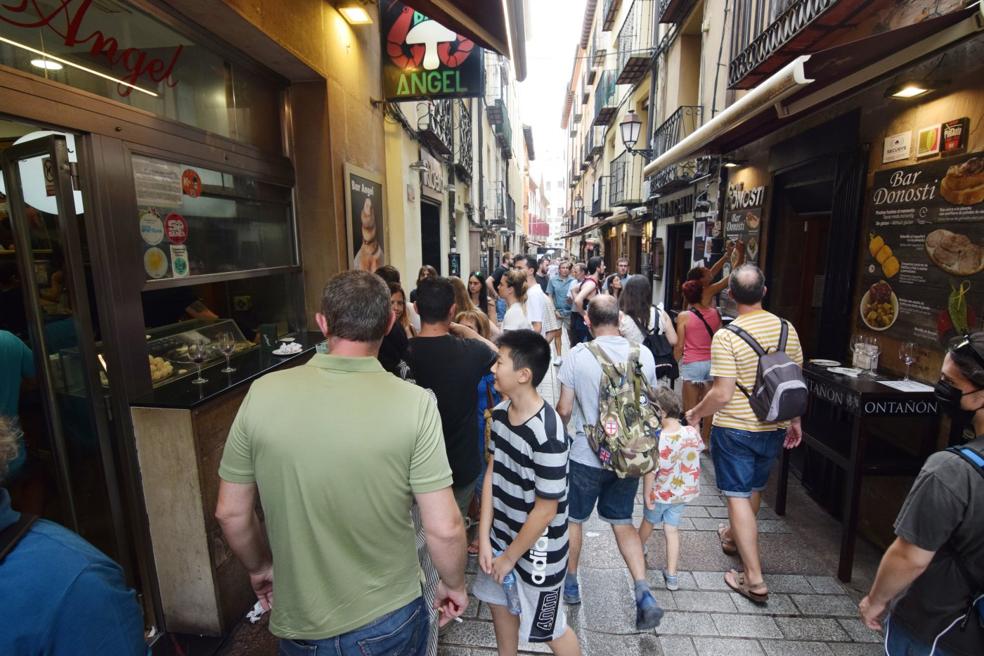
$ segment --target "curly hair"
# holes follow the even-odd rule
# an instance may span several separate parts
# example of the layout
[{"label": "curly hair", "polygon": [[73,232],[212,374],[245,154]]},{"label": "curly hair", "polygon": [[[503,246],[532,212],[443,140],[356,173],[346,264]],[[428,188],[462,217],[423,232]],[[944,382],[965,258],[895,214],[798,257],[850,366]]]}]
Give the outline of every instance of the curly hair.
[{"label": "curly hair", "polygon": [[16,458],[19,452],[20,433],[10,419],[0,416],[0,481],[2,481],[7,473],[9,464]]}]

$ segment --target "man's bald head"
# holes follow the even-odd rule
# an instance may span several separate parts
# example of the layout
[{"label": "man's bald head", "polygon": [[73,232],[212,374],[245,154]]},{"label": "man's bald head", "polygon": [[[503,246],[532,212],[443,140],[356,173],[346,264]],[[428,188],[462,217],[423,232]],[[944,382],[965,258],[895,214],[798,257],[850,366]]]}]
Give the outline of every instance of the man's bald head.
[{"label": "man's bald head", "polygon": [[589,303],[587,312],[589,321],[592,328],[599,328],[605,326],[612,326],[617,328],[619,324],[619,308],[618,301],[614,296],[608,295],[598,295]]},{"label": "man's bald head", "polygon": [[763,273],[758,267],[752,264],[743,264],[732,272],[729,279],[729,287],[732,298],[739,304],[751,306],[756,305],[763,300],[765,293],[765,282]]}]

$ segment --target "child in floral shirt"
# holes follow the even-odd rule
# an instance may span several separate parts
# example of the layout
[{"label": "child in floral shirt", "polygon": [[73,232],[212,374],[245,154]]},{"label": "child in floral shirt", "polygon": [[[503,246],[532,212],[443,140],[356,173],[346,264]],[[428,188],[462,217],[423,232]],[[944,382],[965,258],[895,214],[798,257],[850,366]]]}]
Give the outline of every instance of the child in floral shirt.
[{"label": "child in floral shirt", "polygon": [[655,526],[662,523],[667,547],[667,566],[663,573],[667,589],[678,590],[679,525],[685,505],[699,495],[700,453],[705,447],[699,431],[693,427],[681,425],[682,407],[679,395],[670,388],[659,386],[652,391],[652,399],[663,411],[662,427],[659,440],[659,457],[658,470],[645,475],[643,485],[645,504],[644,519],[639,528],[639,535],[644,546]]}]

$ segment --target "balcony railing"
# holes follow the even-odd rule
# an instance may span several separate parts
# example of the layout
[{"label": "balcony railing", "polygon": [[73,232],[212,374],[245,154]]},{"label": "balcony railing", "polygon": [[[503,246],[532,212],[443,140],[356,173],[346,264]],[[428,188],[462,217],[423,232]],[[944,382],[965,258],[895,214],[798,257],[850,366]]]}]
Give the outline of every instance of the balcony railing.
[{"label": "balcony railing", "polygon": [[626,151],[612,161],[610,168],[610,177],[609,202],[612,207],[623,206],[629,207],[643,204],[647,199],[643,197],[642,188],[642,173],[644,162],[642,157]]},{"label": "balcony railing", "polygon": [[454,152],[454,165],[457,172],[466,179],[471,180],[473,169],[473,152],[472,119],[469,101],[457,100],[456,105],[455,145]]},{"label": "balcony railing", "polygon": [[[655,130],[652,142],[655,156],[660,156],[693,132],[701,125],[702,115],[702,106],[681,106],[662,124]],[[696,169],[694,160],[689,160],[658,171],[650,180],[650,196],[658,195],[687,185],[695,178]]]},{"label": "balcony railing", "polygon": [[592,189],[592,198],[591,213],[592,217],[603,217],[611,215],[608,190],[608,176],[599,176],[595,182]]},{"label": "balcony railing", "polygon": [[516,204],[512,197],[507,194],[505,197],[505,217],[506,227],[513,228],[516,223]]},{"label": "balcony railing", "polygon": [[736,0],[732,22],[731,56],[729,68],[729,86],[733,88],[751,88],[758,79],[746,80],[750,73],[782,49],[814,21],[843,0]]},{"label": "balcony railing", "polygon": [[485,217],[488,223],[494,225],[504,225],[506,220],[505,199],[505,186],[503,182],[499,181],[489,182],[486,188],[485,199]]},{"label": "balcony railing", "polygon": [[452,105],[450,100],[421,101],[417,106],[417,129],[420,140],[436,154],[447,156],[452,155],[453,136]]},{"label": "balcony railing", "polygon": [[650,66],[655,47],[653,31],[655,24],[653,18],[654,0],[633,0],[617,38],[618,53],[616,70],[618,74],[616,84],[635,84],[643,78]]},{"label": "balcony railing", "polygon": [[596,33],[592,39],[589,51],[586,69],[586,78],[589,84],[593,84],[599,71],[604,68],[604,62],[606,54],[606,49],[601,38],[601,33]]},{"label": "balcony railing", "polygon": [[607,70],[602,72],[601,76],[595,91],[594,116],[592,124],[596,126],[600,125],[607,126],[611,124],[615,117],[617,110],[617,105],[615,97],[615,81],[613,71]]},{"label": "balcony railing", "polygon": [[594,126],[587,128],[583,156],[583,161],[589,164],[599,155],[603,152],[605,140],[606,128],[601,126]]},{"label": "balcony railing", "polygon": [[621,0],[604,0],[602,16],[602,26],[605,31],[610,31],[613,26],[621,4]]},{"label": "balcony railing", "polygon": [[696,0],[659,0],[656,13],[659,23],[678,24],[682,23],[690,14],[692,10],[697,3]]},{"label": "balcony railing", "polygon": [[580,102],[583,106],[588,103],[590,96],[591,88],[593,84],[595,76],[592,73],[592,69],[588,68],[582,76],[580,88]]},{"label": "balcony railing", "polygon": [[505,112],[506,83],[508,79],[508,73],[500,55],[486,53],[485,61],[486,69],[485,102],[490,124],[495,125],[501,122]]},{"label": "balcony railing", "polygon": [[497,144],[501,151],[503,156],[507,159],[512,158],[512,128],[510,119],[507,112],[503,112],[501,121],[494,126],[494,130]]}]

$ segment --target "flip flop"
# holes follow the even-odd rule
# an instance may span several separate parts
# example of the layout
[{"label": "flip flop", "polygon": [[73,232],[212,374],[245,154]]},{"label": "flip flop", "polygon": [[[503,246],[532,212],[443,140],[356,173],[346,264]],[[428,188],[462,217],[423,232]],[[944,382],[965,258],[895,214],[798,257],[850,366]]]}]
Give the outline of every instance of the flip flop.
[{"label": "flip flop", "polygon": [[729,556],[734,556],[739,554],[736,544],[733,539],[726,537],[725,533],[728,529],[728,525],[720,524],[717,532],[719,536],[720,543],[723,553]]},{"label": "flip flop", "polygon": [[[725,583],[734,591],[756,604],[763,605],[767,603],[769,595],[764,581],[757,584],[750,584],[747,580],[744,573],[732,569],[727,572],[724,577]],[[755,592],[755,589],[765,589],[765,593],[759,592]],[[728,579],[730,573],[734,581]]]},{"label": "flip flop", "polygon": [[468,545],[467,552],[470,555],[479,555],[479,545],[477,540],[472,542]]}]

